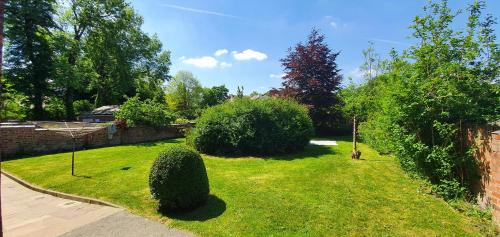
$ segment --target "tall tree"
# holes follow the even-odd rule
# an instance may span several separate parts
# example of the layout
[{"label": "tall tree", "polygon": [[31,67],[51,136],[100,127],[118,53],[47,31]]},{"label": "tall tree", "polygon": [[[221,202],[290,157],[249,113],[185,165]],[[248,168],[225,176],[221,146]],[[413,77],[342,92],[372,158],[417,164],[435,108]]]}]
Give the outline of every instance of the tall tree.
[{"label": "tall tree", "polygon": [[243,98],[244,96],[244,87],[242,86],[240,87],[239,85],[237,88],[236,97],[239,98]]},{"label": "tall tree", "polygon": [[3,77],[3,52],[4,32],[4,16],[5,2],[4,0],[0,0],[0,114],[1,114],[5,111],[2,111],[4,108],[3,104],[5,99],[4,98],[4,94],[6,91],[6,83]]},{"label": "tall tree", "polygon": [[[156,36],[150,37],[141,30],[143,18],[136,14],[128,4],[119,5],[115,10],[118,17],[103,20],[100,25],[90,32],[87,41],[85,48],[86,56],[90,59],[93,69],[97,76],[90,82],[90,88],[95,94],[96,105],[120,103],[124,100],[124,95],[129,96],[134,96],[137,92],[137,83],[147,82],[149,85],[139,88],[143,93],[144,90],[155,91],[156,97],[161,90],[161,86],[165,81],[169,79],[170,53],[167,51],[162,51],[162,45]],[[147,96],[145,92],[141,97]],[[124,2],[121,0],[116,0],[119,2]],[[154,90],[150,90],[152,86]]]},{"label": "tall tree", "polygon": [[[383,152],[393,151],[396,155],[404,168],[427,178],[433,185],[434,192],[446,198],[459,198],[468,193],[474,185],[477,177],[477,162],[472,156],[475,150],[467,145],[468,131],[475,131],[477,126],[483,126],[487,123],[497,121],[500,113],[500,97],[498,93],[498,78],[500,78],[500,51],[494,30],[495,19],[490,15],[484,15],[485,1],[476,1],[467,8],[467,15],[460,20],[462,10],[455,12],[448,6],[448,1],[431,1],[424,9],[424,14],[415,17],[411,27],[416,44],[400,55],[391,51],[391,60],[386,74],[375,77],[358,88],[346,87],[344,100],[347,112],[353,111],[367,119],[359,126],[365,142]],[[463,18],[468,19],[464,28],[458,28]]]},{"label": "tall tree", "polygon": [[382,73],[383,66],[382,65],[383,63],[378,54],[376,53],[373,42],[369,41],[368,44],[369,44],[368,48],[362,51],[364,59],[364,61],[360,68],[361,71],[365,80],[370,80],[375,77],[380,73]]},{"label": "tall tree", "polygon": [[58,90],[64,93],[63,97],[66,113],[68,119],[74,119],[73,100],[78,99],[89,99],[94,96],[94,105],[114,104],[123,102],[126,96],[134,96],[137,92],[142,99],[152,99],[156,101],[164,101],[162,84],[169,79],[170,55],[169,51],[162,51],[162,44],[156,36],[150,37],[141,30],[143,19],[123,0],[115,0],[111,1],[101,0],[65,0],[59,14],[58,21],[60,28],[55,38],[57,56],[57,84]]},{"label": "tall tree", "polygon": [[43,101],[48,92],[49,86],[49,80],[51,75],[53,54],[49,44],[50,31],[55,25],[53,19],[54,11],[54,0],[19,0],[15,1],[8,1],[5,6],[6,22],[6,29],[5,33],[9,46],[6,51],[6,72],[7,76],[13,83],[16,89],[29,97],[29,101],[34,107],[33,114],[33,118],[40,119],[44,118],[43,107]]},{"label": "tall tree", "polygon": [[[114,14],[113,7],[106,7],[105,1],[99,0],[64,0],[59,13],[58,22],[60,31],[58,31],[55,38],[56,50],[58,54],[57,67],[57,85],[63,93],[63,97],[66,117],[69,120],[73,120],[75,116],[73,105],[76,90],[82,90],[85,84],[90,82],[88,79],[92,77],[88,62],[84,61],[83,46],[87,35],[93,28],[98,27],[100,22],[106,18],[111,18],[118,17]],[[116,1],[112,1],[107,4],[115,7]]]},{"label": "tall tree", "polygon": [[219,86],[215,86],[211,88],[204,88],[202,95],[201,106],[205,108],[207,107],[214,106],[220,104],[229,99],[229,90],[223,85]]},{"label": "tall tree", "polygon": [[340,113],[334,108],[339,102],[337,95],[342,78],[336,62],[339,53],[333,52],[324,41],[325,37],[314,28],[310,34],[306,44],[300,43],[293,48],[289,48],[287,57],[281,60],[285,73],[282,91],[302,104],[307,105],[310,109],[310,115],[315,125],[317,132],[325,132],[333,127],[337,126],[340,118]]},{"label": "tall tree", "polygon": [[179,71],[173,78],[169,84],[166,89],[166,98],[168,106],[173,110],[180,116],[184,118],[191,119],[196,118],[196,109],[198,109],[200,105],[202,92],[202,88],[198,80],[194,76],[191,72],[187,71]]}]

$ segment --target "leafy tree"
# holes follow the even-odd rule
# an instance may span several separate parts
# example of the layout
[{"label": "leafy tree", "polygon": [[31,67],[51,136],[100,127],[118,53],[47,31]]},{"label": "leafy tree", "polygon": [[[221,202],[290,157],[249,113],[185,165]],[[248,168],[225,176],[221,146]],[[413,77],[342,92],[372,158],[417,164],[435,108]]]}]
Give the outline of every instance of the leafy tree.
[{"label": "leafy tree", "polygon": [[342,78],[340,71],[337,66],[336,59],[339,53],[334,53],[324,41],[326,39],[314,28],[309,35],[307,44],[300,43],[288,50],[288,55],[281,60],[285,73],[282,92],[284,96],[288,96],[294,98],[300,103],[308,106],[310,110],[310,115],[314,123],[316,130],[320,133],[339,125],[340,119],[340,115],[335,107],[339,105],[339,100],[336,93],[338,92]]},{"label": "leafy tree", "polygon": [[84,112],[88,112],[94,110],[92,109],[96,109],[95,108],[93,104],[87,100],[77,100],[73,102],[73,105],[75,112],[76,115],[80,115]]},{"label": "leafy tree", "polygon": [[202,97],[202,92],[203,90],[198,80],[194,76],[191,72],[185,71],[179,71],[173,78],[169,83],[166,89],[166,99],[168,106],[180,116],[184,118],[191,119],[196,118],[196,109],[199,108]]},{"label": "leafy tree", "polygon": [[260,94],[260,93],[256,91],[252,91],[249,95],[250,97],[259,96]]},{"label": "leafy tree", "polygon": [[[2,98],[3,90],[4,92],[5,83],[3,79],[3,56],[4,36],[4,20],[5,0],[0,0],[0,98]],[[0,219],[0,225],[1,223],[1,217]],[[0,113],[2,112],[0,109]],[[0,209],[1,211],[1,207]]]},{"label": "leafy tree", "polygon": [[127,98],[139,94],[142,100],[151,99],[157,102],[164,102],[163,83],[169,79],[170,59],[170,52],[162,50],[162,45],[157,36],[149,36],[141,30],[143,20],[125,0],[63,0],[57,1],[23,0],[19,1],[9,1],[7,7],[7,60],[7,75],[8,81],[16,91],[29,96],[29,102],[26,106],[34,105],[33,119],[42,119],[43,105],[53,104],[57,97],[63,100],[65,119],[70,120],[75,119],[74,101],[82,100],[93,101],[95,106],[121,103]]},{"label": "leafy tree", "polygon": [[66,116],[66,112],[64,108],[64,103],[62,99],[58,97],[52,96],[54,97],[50,97],[44,102],[45,106],[45,109],[47,114],[47,118],[51,120],[63,120]]},{"label": "leafy tree", "polygon": [[154,127],[158,128],[167,126],[174,121],[175,118],[172,112],[168,110],[167,106],[163,103],[158,103],[148,99],[142,102],[137,96],[128,99],[120,108],[120,110],[115,113],[115,116],[118,121],[125,121],[126,125],[130,127],[134,127],[140,125],[145,125]]},{"label": "leafy tree", "polygon": [[211,88],[204,88],[203,90],[201,102],[201,107],[205,108],[217,105],[222,103],[229,99],[229,94],[228,96],[229,90],[223,85],[219,86],[215,86]]},{"label": "leafy tree", "polygon": [[21,120],[26,118],[28,111],[24,105],[26,102],[27,97],[19,93],[12,89],[12,85],[5,82],[4,79],[0,78],[0,83],[3,85],[0,89],[1,93],[0,94],[0,121],[10,119]]},{"label": "leafy tree", "polygon": [[150,37],[141,30],[143,21],[124,0],[109,1],[72,0],[66,2],[58,18],[61,30],[55,35],[59,57],[58,64],[58,90],[64,91],[64,99],[68,117],[74,117],[72,103],[73,99],[89,99],[93,96],[95,106],[120,103],[124,100],[124,95],[132,96],[136,94],[140,94],[141,99],[152,99],[156,101],[163,101],[163,83],[169,79],[170,55],[169,51],[162,51],[162,44],[156,36]]},{"label": "leafy tree", "polygon": [[[410,171],[428,178],[434,185],[434,191],[445,198],[457,198],[466,195],[475,181],[477,169],[472,148],[468,147],[466,142],[467,130],[499,119],[500,105],[500,96],[498,92],[498,79],[500,75],[500,52],[493,28],[495,22],[493,16],[481,14],[485,6],[484,1],[477,1],[468,7],[467,24],[464,30],[455,29],[458,12],[452,12],[446,1],[431,2],[424,9],[425,15],[415,17],[411,28],[414,32],[413,37],[418,41],[416,45],[405,51],[401,55],[391,52],[392,57],[387,72],[374,78],[358,88],[358,93],[362,94],[359,105],[366,109],[366,120],[360,127],[363,138],[376,147],[393,150],[404,168]],[[381,141],[388,144],[382,146]]]},{"label": "leafy tree", "polygon": [[112,5],[120,2],[118,1],[108,2],[109,7],[105,7],[105,1],[100,0],[96,1],[92,0],[62,0],[62,7],[58,16],[58,21],[59,31],[55,32],[54,38],[55,49],[58,55],[57,62],[57,72],[56,81],[57,85],[63,93],[63,95],[66,118],[70,120],[75,119],[75,113],[73,105],[73,101],[77,90],[81,91],[85,89],[85,85],[90,82],[89,78],[95,77],[90,67],[91,63],[84,56],[83,48],[86,37],[89,33],[96,28],[100,27],[100,23],[106,18],[115,18],[120,16],[112,9],[117,8]]},{"label": "leafy tree", "polygon": [[170,57],[170,51],[161,51],[161,44],[159,40],[155,35],[151,40],[152,47],[150,47],[148,57],[145,58],[142,65],[138,66],[139,75],[136,81],[136,93],[143,99],[150,99],[156,102],[165,102],[164,94],[164,90],[163,86],[165,82],[170,80],[171,78],[169,74],[171,62]]},{"label": "leafy tree", "polygon": [[[143,92],[154,85],[157,93],[160,89],[163,82],[169,79],[168,74],[170,63],[170,54],[167,52],[161,52],[161,43],[157,37],[150,37],[142,32],[141,28],[143,21],[142,17],[138,16],[128,4],[126,4],[116,9],[119,13],[120,18],[114,18],[102,22],[102,27],[97,28],[89,34],[88,41],[85,49],[92,63],[94,71],[99,75],[90,83],[91,90],[95,91],[95,99],[97,105],[121,103],[124,95],[130,96],[137,93],[136,85],[142,81],[153,82],[146,86],[140,88]],[[143,96],[149,96],[145,92]]]},{"label": "leafy tree", "polygon": [[243,98],[244,96],[244,88],[245,87],[241,86],[242,87],[238,86],[237,89],[236,97],[239,98]]},{"label": "leafy tree", "polygon": [[361,71],[365,80],[369,80],[375,77],[380,74],[384,73],[385,70],[387,65],[387,62],[380,59],[380,56],[376,53],[373,42],[369,41],[368,43],[369,45],[367,49],[363,50],[364,61],[360,68]]},{"label": "leafy tree", "polygon": [[52,0],[20,0],[16,1],[7,1],[5,8],[6,19],[5,17],[6,28],[5,35],[9,45],[6,49],[6,75],[9,81],[13,83],[15,89],[29,97],[29,101],[34,107],[33,114],[33,118],[38,119],[44,118],[43,107],[43,102],[44,98],[49,92],[49,80],[51,76],[53,58],[53,54],[50,44],[50,31],[55,25],[53,20],[54,6],[55,2]]},{"label": "leafy tree", "polygon": [[406,165],[413,168],[429,177],[431,181],[437,184],[436,191],[446,197],[451,198],[463,194],[461,188],[470,187],[475,176],[474,161],[467,149],[464,139],[465,128],[486,123],[489,118],[498,117],[500,106],[493,89],[493,83],[499,75],[500,54],[493,30],[494,19],[490,16],[481,19],[481,12],[484,7],[484,2],[476,2],[468,7],[469,16],[465,34],[452,28],[457,13],[452,12],[445,1],[432,3],[424,8],[426,14],[415,18],[411,27],[414,31],[413,35],[420,43],[416,46],[411,48],[407,53],[409,61],[415,61],[410,68],[412,74],[404,83],[403,89],[397,98],[401,105],[400,116],[396,121],[398,125],[397,133],[404,139],[398,145],[398,152]]}]

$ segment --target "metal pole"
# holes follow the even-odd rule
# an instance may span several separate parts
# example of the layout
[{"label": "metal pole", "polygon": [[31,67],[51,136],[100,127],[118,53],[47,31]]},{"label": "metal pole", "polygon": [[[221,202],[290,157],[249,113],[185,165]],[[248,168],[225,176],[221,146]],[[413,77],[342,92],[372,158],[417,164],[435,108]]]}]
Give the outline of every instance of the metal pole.
[{"label": "metal pole", "polygon": [[74,161],[75,149],[76,143],[75,145],[76,141],[75,140],[77,139],[73,138],[73,142],[72,157],[72,176],[74,176]]}]

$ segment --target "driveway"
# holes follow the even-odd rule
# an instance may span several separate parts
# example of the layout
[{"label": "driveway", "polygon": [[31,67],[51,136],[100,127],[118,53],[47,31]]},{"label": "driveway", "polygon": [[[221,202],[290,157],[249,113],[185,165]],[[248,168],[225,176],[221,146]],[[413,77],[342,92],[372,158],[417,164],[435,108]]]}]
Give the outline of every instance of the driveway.
[{"label": "driveway", "polygon": [[21,185],[2,174],[1,181],[3,227],[4,237],[12,237],[31,236],[44,237],[63,236],[67,237],[82,236],[119,236],[123,237],[132,236],[159,237],[170,236],[181,237],[194,235],[176,229],[170,228],[164,225],[129,213],[121,209],[112,207],[90,204],[64,199],[33,191]]}]

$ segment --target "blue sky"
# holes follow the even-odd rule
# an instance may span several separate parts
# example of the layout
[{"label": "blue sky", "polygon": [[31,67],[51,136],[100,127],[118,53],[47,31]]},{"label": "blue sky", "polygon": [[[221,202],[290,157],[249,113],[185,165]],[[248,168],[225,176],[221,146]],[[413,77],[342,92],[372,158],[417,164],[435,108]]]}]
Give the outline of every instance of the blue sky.
[{"label": "blue sky", "polygon": [[[252,1],[222,0],[131,0],[131,4],[144,19],[144,30],[151,34],[156,33],[166,48],[172,52],[172,75],[181,70],[191,71],[205,87],[225,84],[233,94],[238,86],[244,86],[246,94],[252,91],[265,92],[271,88],[280,86],[283,72],[279,60],[285,56],[288,48],[299,42],[304,41],[312,28],[316,27],[326,36],[326,40],[332,50],[341,52],[338,62],[345,80],[350,76],[356,81],[360,81],[360,73],[358,67],[363,61],[362,50],[368,46],[368,41],[374,42],[377,52],[384,57],[391,48],[403,50],[413,43],[408,28],[415,15],[422,13],[422,6],[428,1],[424,0],[405,1],[399,0],[386,0],[382,1],[370,0],[358,1],[324,0],[293,1],[287,0],[256,0]],[[487,12],[500,18],[500,1],[488,0]],[[453,1],[449,4],[454,8],[463,7],[467,1]],[[497,24],[497,36],[500,29]]]}]

